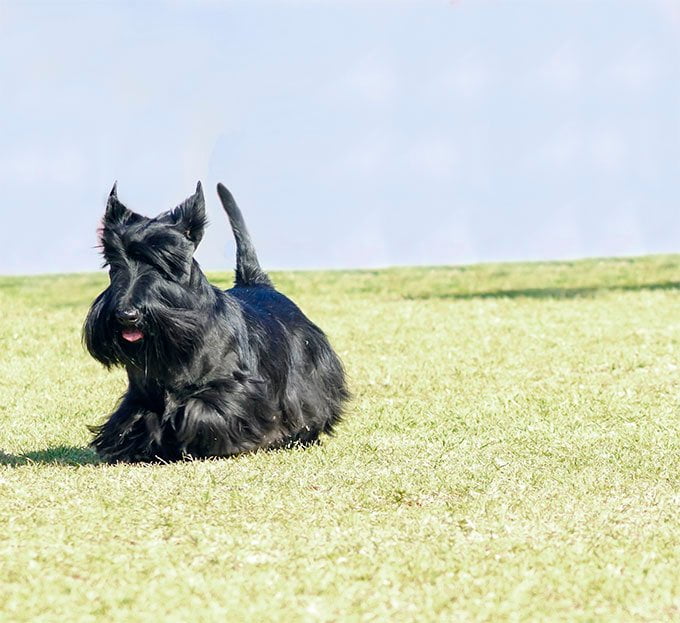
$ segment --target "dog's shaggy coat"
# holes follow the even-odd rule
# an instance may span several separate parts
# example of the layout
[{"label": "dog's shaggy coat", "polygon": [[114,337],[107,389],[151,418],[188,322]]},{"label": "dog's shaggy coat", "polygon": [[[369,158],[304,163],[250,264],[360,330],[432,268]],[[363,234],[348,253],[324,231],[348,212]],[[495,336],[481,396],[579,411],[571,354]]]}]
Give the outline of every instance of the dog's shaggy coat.
[{"label": "dog's shaggy coat", "polygon": [[173,210],[150,219],[128,210],[118,199],[115,185],[107,203],[100,239],[106,264],[109,268],[110,284],[93,302],[84,326],[84,341],[91,355],[108,367],[122,364],[127,371],[130,386],[105,424],[92,429],[95,434],[92,444],[101,458],[109,462],[172,461],[177,459],[227,456],[259,449],[314,443],[321,433],[332,433],[348,397],[342,365],[322,331],[308,319],[292,301],[274,289],[268,276],[261,268],[240,211],[226,187],[218,184],[218,194],[230,221],[237,245],[235,286],[225,292],[210,284],[192,255],[202,238],[206,222],[203,192],[199,182],[195,194]]}]

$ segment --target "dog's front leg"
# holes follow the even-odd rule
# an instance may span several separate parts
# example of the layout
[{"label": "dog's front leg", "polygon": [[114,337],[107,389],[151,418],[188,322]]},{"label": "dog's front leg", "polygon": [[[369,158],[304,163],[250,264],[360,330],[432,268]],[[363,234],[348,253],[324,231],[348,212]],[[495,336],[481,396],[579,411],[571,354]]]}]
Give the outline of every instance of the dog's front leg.
[{"label": "dog's front leg", "polygon": [[176,458],[161,456],[161,429],[159,421],[159,415],[151,410],[141,396],[136,395],[130,388],[120,401],[118,406],[103,425],[89,428],[96,435],[91,443],[101,459],[109,463],[124,462],[148,462]]},{"label": "dog's front leg", "polygon": [[177,420],[176,437],[183,457],[203,458],[207,457],[230,456],[270,446],[273,422],[257,418],[248,413],[246,406],[232,394],[225,394],[218,400],[206,401],[199,398],[189,399],[179,413]]}]

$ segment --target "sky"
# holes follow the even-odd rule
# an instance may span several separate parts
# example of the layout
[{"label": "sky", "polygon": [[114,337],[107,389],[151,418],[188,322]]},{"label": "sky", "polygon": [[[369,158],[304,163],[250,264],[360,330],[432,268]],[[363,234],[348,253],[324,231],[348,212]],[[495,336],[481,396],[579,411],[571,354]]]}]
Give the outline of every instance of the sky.
[{"label": "sky", "polygon": [[680,107],[680,3],[669,0],[537,0],[233,1],[77,2],[0,0],[0,275],[99,270],[96,232],[111,185],[117,180],[119,198],[132,210],[151,217],[173,207],[192,194],[198,179],[204,183],[210,225],[196,257],[205,269],[227,270],[233,267],[234,244],[214,189],[220,180],[232,191],[244,213],[263,265],[268,269],[376,267],[633,255],[679,251]]}]

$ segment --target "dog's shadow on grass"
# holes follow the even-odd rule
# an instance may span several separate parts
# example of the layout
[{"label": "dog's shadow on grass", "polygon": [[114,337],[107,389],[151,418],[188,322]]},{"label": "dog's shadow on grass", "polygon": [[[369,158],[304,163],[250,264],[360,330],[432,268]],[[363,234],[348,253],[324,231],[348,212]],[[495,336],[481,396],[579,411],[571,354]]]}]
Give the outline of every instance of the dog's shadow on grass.
[{"label": "dog's shadow on grass", "polygon": [[68,446],[56,446],[56,447],[33,451],[20,454],[9,454],[0,450],[0,465],[7,465],[15,467],[38,464],[43,465],[54,465],[75,466],[101,464],[101,462],[94,451],[88,447]]}]

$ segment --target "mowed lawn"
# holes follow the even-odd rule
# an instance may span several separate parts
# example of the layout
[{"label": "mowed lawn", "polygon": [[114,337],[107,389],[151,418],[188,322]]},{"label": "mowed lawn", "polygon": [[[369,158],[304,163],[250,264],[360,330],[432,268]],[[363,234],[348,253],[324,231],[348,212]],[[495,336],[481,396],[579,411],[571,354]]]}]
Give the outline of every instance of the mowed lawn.
[{"label": "mowed lawn", "polygon": [[[81,347],[81,325],[91,300],[105,284],[105,274],[0,279],[0,621],[680,621],[680,255],[629,259],[365,271],[274,273],[275,280],[329,335],[347,367],[354,398],[335,437],[312,449],[258,453],[231,459],[137,466],[100,464],[89,449],[86,425],[101,422],[125,387],[123,371],[106,372]],[[232,274],[219,273],[212,280],[227,287]]]}]

